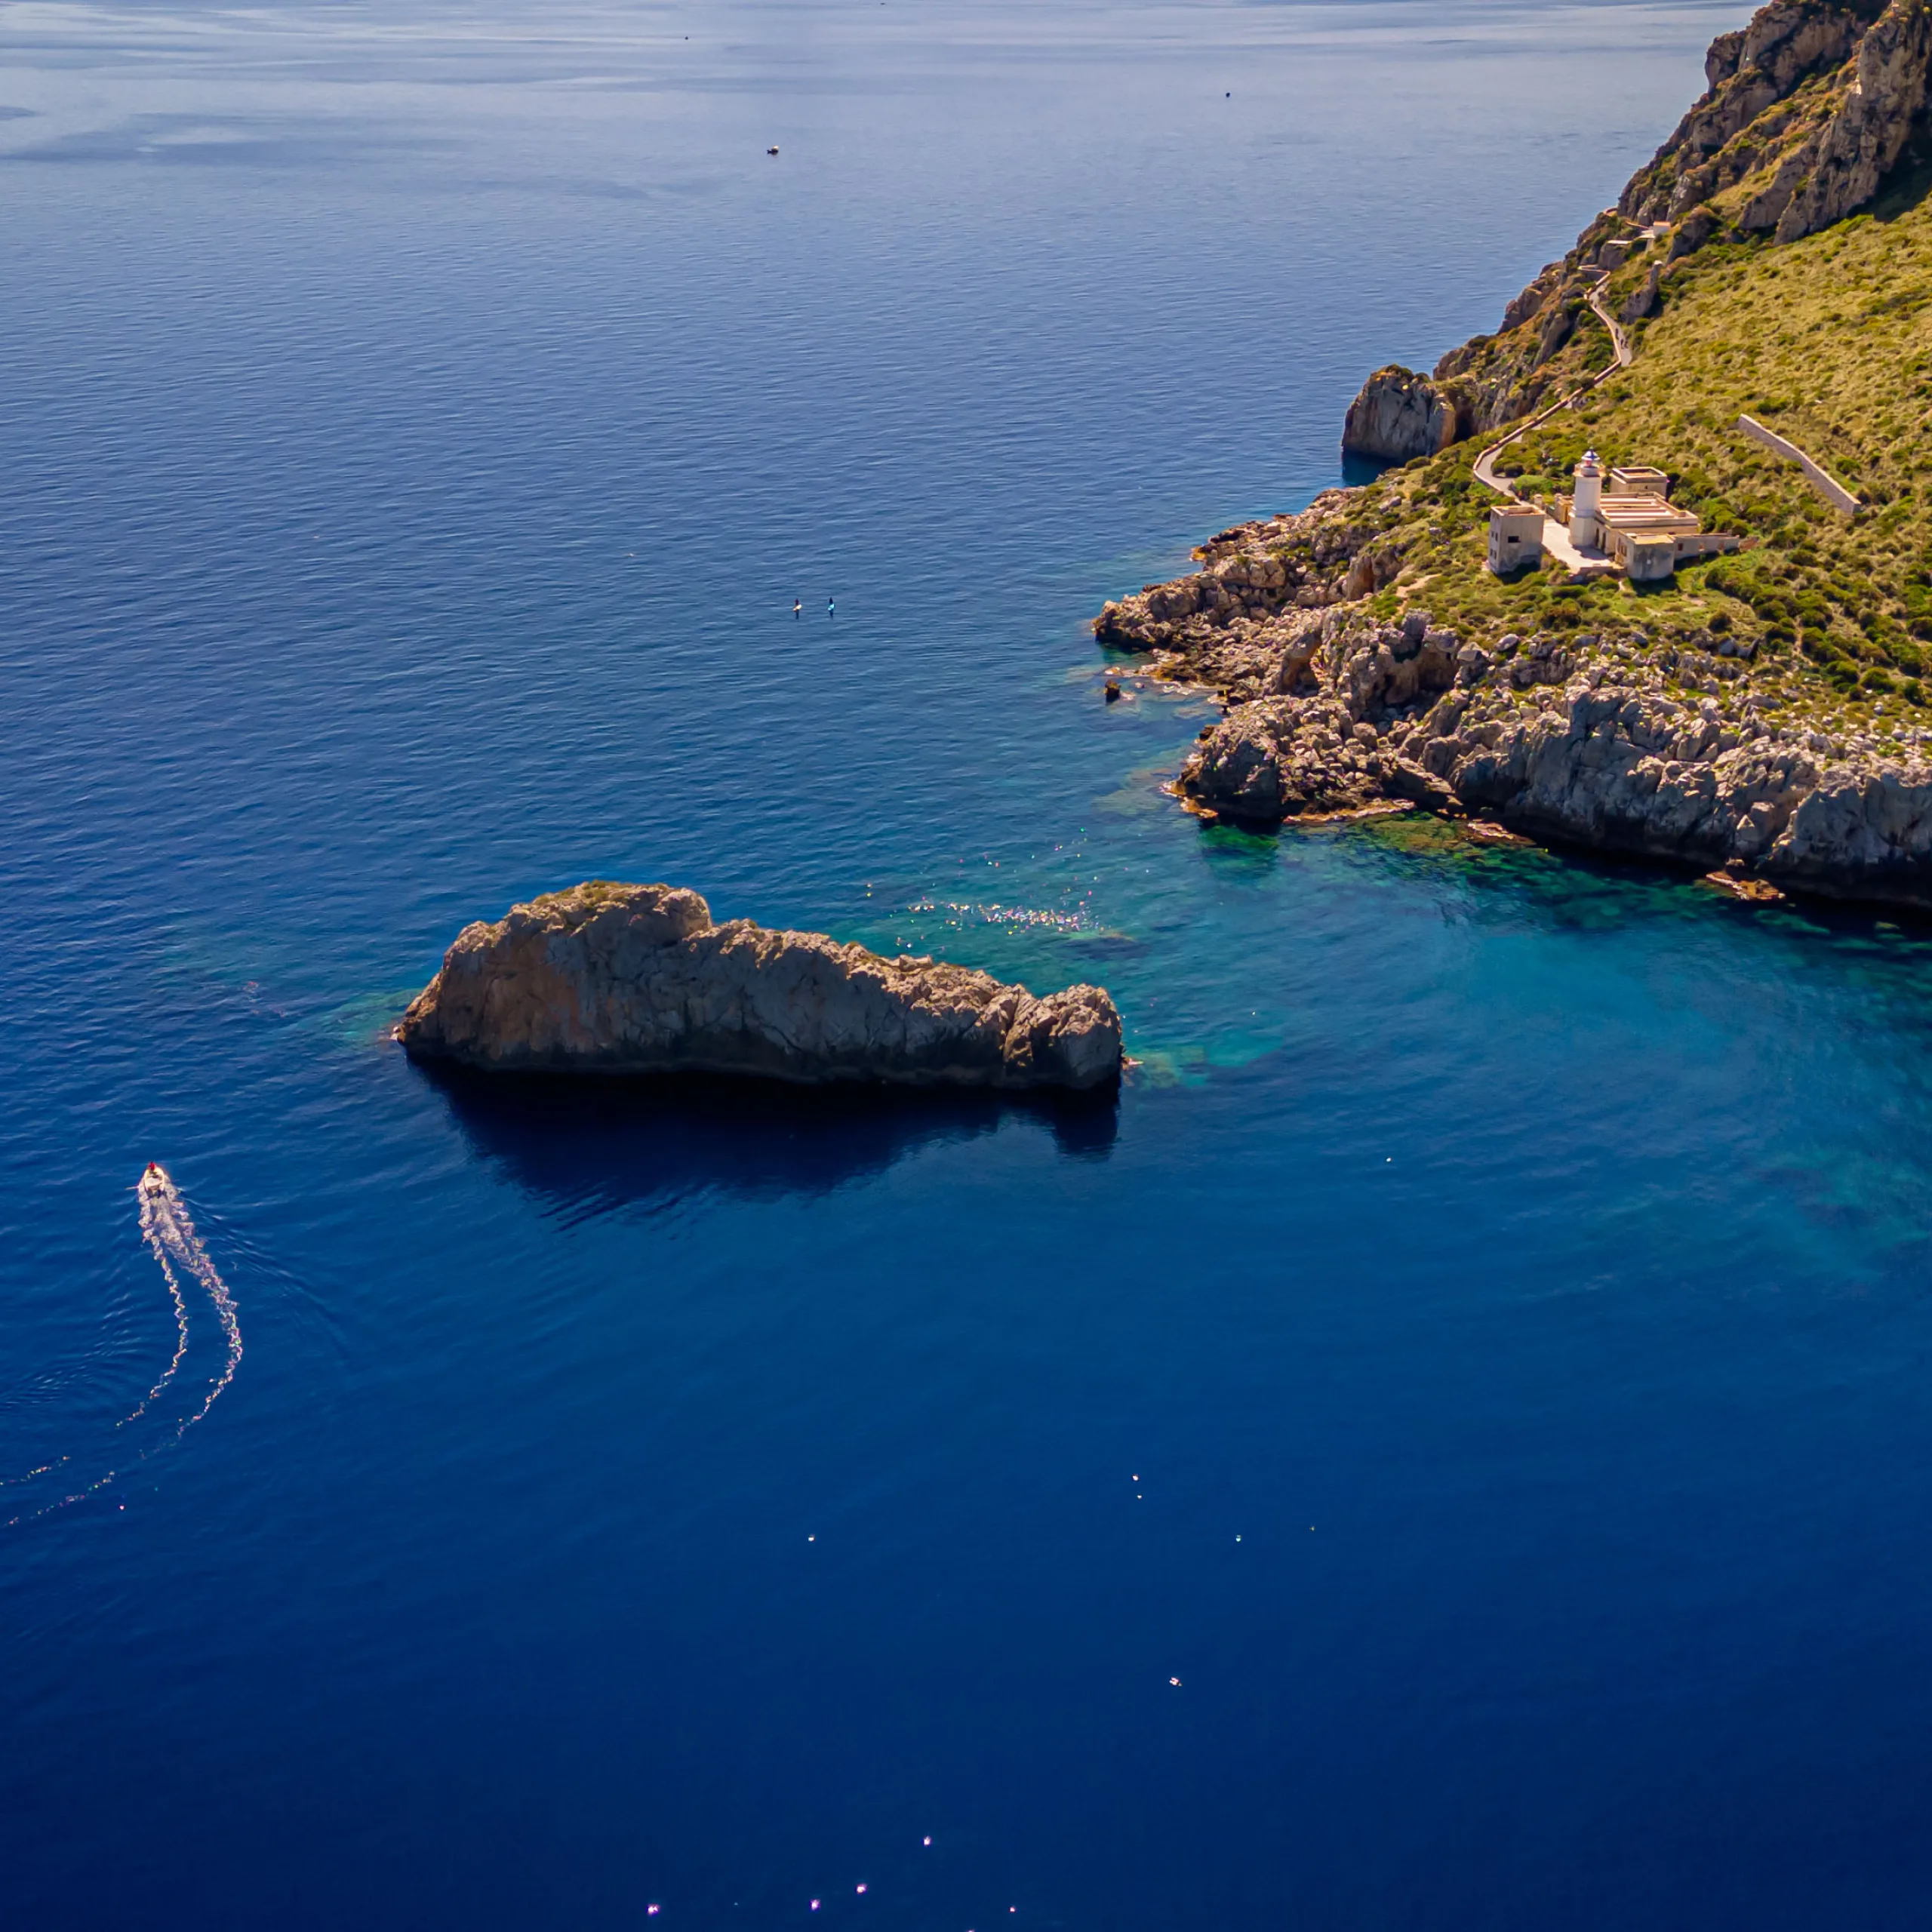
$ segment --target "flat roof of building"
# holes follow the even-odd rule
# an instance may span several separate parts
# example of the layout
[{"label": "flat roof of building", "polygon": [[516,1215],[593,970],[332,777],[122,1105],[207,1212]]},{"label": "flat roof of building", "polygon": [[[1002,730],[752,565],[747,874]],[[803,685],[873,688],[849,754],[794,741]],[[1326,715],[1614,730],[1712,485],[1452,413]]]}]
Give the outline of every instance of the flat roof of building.
[{"label": "flat roof of building", "polygon": [[1697,532],[1701,527],[1694,514],[1669,504],[1664,498],[1653,493],[1632,493],[1618,495],[1606,495],[1600,499],[1598,513],[1600,520],[1611,528],[1628,531],[1648,527],[1675,532]]}]

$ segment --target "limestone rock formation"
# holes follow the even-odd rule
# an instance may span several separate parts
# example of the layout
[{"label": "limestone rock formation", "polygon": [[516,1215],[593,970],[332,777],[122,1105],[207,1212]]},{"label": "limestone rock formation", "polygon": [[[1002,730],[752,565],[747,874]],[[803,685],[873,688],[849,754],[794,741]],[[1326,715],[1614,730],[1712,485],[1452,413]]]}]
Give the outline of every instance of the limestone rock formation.
[{"label": "limestone rock formation", "polygon": [[1765,236],[1785,244],[1820,230],[1870,203],[1913,146],[1926,145],[1928,82],[1932,80],[1932,5],[1912,0],[1770,0],[1743,29],[1718,36],[1706,55],[1707,89],[1657,151],[1561,261],[1550,264],[1506,306],[1500,329],[1447,352],[1429,382],[1399,370],[1377,371],[1349,410],[1349,431],[1389,443],[1343,443],[1395,460],[1434,452],[1426,438],[1448,427],[1451,439],[1487,432],[1553,398],[1552,364],[1589,323],[1586,297],[1601,288],[1626,323],[1657,313],[1668,288],[1668,266],[1724,237]]},{"label": "limestone rock formation", "polygon": [[1817,0],[1773,0],[1741,32],[1719,37],[1706,59],[1709,88],[1647,167],[1632,179],[1619,206],[1638,221],[1674,220],[1694,205],[1719,199],[1741,232],[1770,232],[1787,242],[1834,222],[1868,202],[1900,155],[1924,100],[1930,24],[1921,0],[1853,0],[1844,5]]},{"label": "limestone rock formation", "polygon": [[1689,702],[1664,690],[1665,673],[1697,678],[1721,694],[1730,664],[1715,655],[1648,664],[1598,652],[1595,638],[1503,637],[1494,652],[1462,642],[1417,612],[1384,625],[1359,611],[1337,608],[1324,614],[1311,689],[1238,701],[1186,758],[1177,788],[1198,805],[1254,823],[1355,810],[1383,799],[1486,817],[1546,842],[1665,859],[1827,897],[1932,907],[1932,760],[1884,756],[1872,744],[1780,725],[1750,703],[1727,704],[1716,694]]},{"label": "limestone rock formation", "polygon": [[1760,166],[1773,146],[1801,144],[1823,103],[1821,84],[1855,55],[1867,30],[1880,16],[1884,0],[1853,0],[1853,5],[1832,4],[1831,0],[1770,0],[1743,29],[1718,37],[1706,56],[1707,91],[1690,109],[1653,160],[1635,175],[1619,201],[1621,211],[1638,221],[1674,220],[1691,208],[1730,187]]},{"label": "limestone rock formation", "polygon": [[767,930],[743,919],[714,925],[706,901],[694,892],[661,885],[592,881],[515,907],[499,922],[469,925],[447,952],[441,971],[408,1008],[395,1035],[412,1055],[500,1070],[560,1070],[623,1073],[687,1071],[760,1075],[801,1083],[844,1081],[1001,1088],[1094,1088],[1116,1079],[1122,1063],[1120,1017],[1104,990],[1080,984],[1041,998],[981,972],[923,958],[886,958],[817,934]]},{"label": "limestone rock formation", "polygon": [[1429,379],[1399,365],[1390,365],[1371,374],[1347,411],[1342,439],[1343,452],[1394,463],[1435,454],[1456,440],[1460,432],[1455,401]]},{"label": "limestone rock formation", "polygon": [[1901,155],[1926,99],[1928,56],[1932,56],[1932,17],[1920,0],[1894,0],[1860,39],[1848,82],[1841,88],[1829,114],[1780,159],[1770,182],[1739,211],[1737,225],[1746,232],[1772,228],[1777,242],[1789,242],[1830,225],[1869,202]]},{"label": "limestone rock formation", "polygon": [[1377,538],[1349,513],[1349,492],[1331,490],[1318,497],[1306,512],[1224,530],[1196,550],[1201,571],[1106,605],[1093,626],[1101,642],[1134,652],[1184,652],[1177,673],[1244,697],[1295,690],[1319,644],[1321,613],[1343,600],[1364,596],[1392,580],[1403,561],[1399,546]]},{"label": "limestone rock formation", "polygon": [[1660,305],[1660,272],[1658,264],[1653,263],[1641,282],[1629,294],[1618,312],[1620,321],[1627,323],[1643,320],[1655,312]]}]

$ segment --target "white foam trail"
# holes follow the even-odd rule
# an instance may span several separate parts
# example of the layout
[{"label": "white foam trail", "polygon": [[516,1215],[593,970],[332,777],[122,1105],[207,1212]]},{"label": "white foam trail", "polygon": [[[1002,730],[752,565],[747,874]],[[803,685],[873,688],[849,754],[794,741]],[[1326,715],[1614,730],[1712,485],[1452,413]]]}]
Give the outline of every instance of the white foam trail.
[{"label": "white foam trail", "polygon": [[152,1226],[153,1217],[150,1201],[144,1192],[140,1209],[142,1231],[154,1251],[174,1306],[177,1338],[173,1356],[161,1376],[140,1402],[117,1426],[125,1427],[137,1420],[164,1392],[177,1372],[189,1344],[189,1306],[165,1245],[162,1244]]},{"label": "white foam trail", "polygon": [[[134,1460],[145,1461],[202,1420],[233,1379],[244,1349],[237,1307],[230,1291],[215,1268],[171,1178],[157,1164],[150,1164],[137,1184],[141,1232],[161,1269],[174,1306],[177,1336],[171,1359],[141,1402],[115,1426],[123,1429],[140,1420],[173,1384],[187,1354],[192,1338],[190,1300],[183,1286],[183,1276],[189,1277],[205,1291],[216,1314],[226,1344],[226,1358],[219,1374],[212,1376],[199,1405],[177,1417],[166,1435],[139,1450]],[[76,1490],[8,1519],[8,1527],[31,1521],[93,1495],[115,1481],[123,1469],[117,1466]],[[16,1487],[69,1466],[76,1459],[69,1453],[2,1484],[0,1487]]]},{"label": "white foam trail", "polygon": [[177,1263],[200,1281],[215,1309],[226,1343],[226,1360],[221,1374],[213,1381],[200,1407],[180,1423],[177,1438],[207,1414],[215,1400],[232,1381],[244,1351],[238,1311],[229,1290],[215,1269],[171,1179],[156,1164],[145,1172],[140,1184],[141,1230],[162,1270],[177,1306],[178,1340],[174,1358],[148,1399],[151,1401],[173,1378],[188,1346],[189,1332],[186,1304],[173,1264]]}]

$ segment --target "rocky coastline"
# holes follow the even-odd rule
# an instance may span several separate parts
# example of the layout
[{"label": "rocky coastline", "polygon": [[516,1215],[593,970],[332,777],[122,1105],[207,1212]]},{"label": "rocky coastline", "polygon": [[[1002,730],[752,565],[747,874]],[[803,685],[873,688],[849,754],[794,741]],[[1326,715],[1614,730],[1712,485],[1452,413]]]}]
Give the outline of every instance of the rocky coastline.
[{"label": "rocky coastline", "polygon": [[[1094,627],[1103,645],[1149,656],[1155,678],[1211,688],[1228,707],[1222,721],[1204,730],[1174,780],[1177,792],[1198,811],[1256,826],[1383,807],[1415,807],[1491,821],[1540,842],[1672,862],[1791,891],[1932,909],[1932,733],[1919,732],[1904,757],[1813,729],[1755,685],[1750,661],[1728,638],[1656,652],[1643,636],[1507,633],[1489,645],[1435,625],[1420,607],[1383,619],[1369,607],[1369,539],[1341,518],[1347,492],[1334,491],[1303,513],[1224,531],[1203,549],[1203,570],[1106,606]],[[1284,565],[1275,546],[1291,549],[1300,561]]]},{"label": "rocky coastline", "polygon": [[[1106,605],[1093,624],[1103,647],[1142,658],[1155,678],[1207,688],[1226,707],[1184,759],[1173,789],[1195,812],[1256,826],[1377,810],[1418,808],[1477,820],[1543,843],[1684,864],[1752,897],[1789,892],[1932,909],[1932,488],[1920,478],[1921,342],[1909,321],[1932,297],[1915,278],[1932,248],[1932,14],[1921,0],[1777,0],[1710,48],[1707,91],[1617,201],[1506,308],[1500,329],[1448,352],[1429,377],[1392,364],[1371,375],[1346,417],[1343,448],[1394,465],[1373,484],[1324,492],[1304,512],[1226,529],[1196,549],[1194,571]],[[1687,563],[1664,585],[1602,580],[1552,553],[1500,577],[1484,564],[1489,506],[1507,500],[1562,517],[1555,488],[1592,444],[1620,461],[1660,465],[1736,555]],[[1766,411],[1863,474],[1860,494],[1823,505],[1740,432]],[[1473,438],[1521,425],[1477,463]]]},{"label": "rocky coastline", "polygon": [[1103,989],[1079,984],[1041,998],[974,970],[921,957],[887,958],[818,934],[765,929],[746,919],[714,924],[705,900],[688,889],[598,881],[513,907],[501,921],[469,925],[451,946],[436,977],[408,1009],[394,1035],[412,1057],[495,1071],[616,1074],[697,1073],[749,1075],[807,1084],[844,1082],[1014,1091],[1103,1088],[1118,1079],[1122,1064],[1120,1016]]}]

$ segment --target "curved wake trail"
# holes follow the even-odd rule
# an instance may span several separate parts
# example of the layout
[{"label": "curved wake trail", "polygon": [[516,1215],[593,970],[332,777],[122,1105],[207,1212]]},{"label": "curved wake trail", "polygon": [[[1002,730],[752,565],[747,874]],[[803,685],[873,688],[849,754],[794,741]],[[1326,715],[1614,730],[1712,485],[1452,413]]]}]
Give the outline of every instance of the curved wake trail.
[{"label": "curved wake trail", "polygon": [[150,1232],[149,1205],[144,1198],[141,1211],[143,1233],[153,1247],[173,1303],[177,1325],[177,1342],[172,1358],[162,1374],[139,1404],[115,1426],[125,1427],[138,1420],[166,1389],[177,1373],[189,1346],[190,1335],[188,1304],[168,1253]]},{"label": "curved wake trail", "polygon": [[174,1377],[188,1346],[189,1329],[185,1302],[174,1269],[176,1263],[194,1277],[207,1292],[220,1321],[226,1346],[226,1361],[198,1408],[179,1423],[175,1438],[206,1415],[215,1400],[232,1381],[244,1351],[237,1309],[232,1295],[211,1262],[174,1184],[158,1164],[151,1164],[140,1183],[141,1229],[166,1278],[177,1311],[178,1339],[175,1356],[146,1401],[152,1401]]},{"label": "curved wake trail", "polygon": [[[211,1372],[200,1401],[160,1425],[160,1435],[137,1451],[131,1460],[142,1463],[180,1438],[205,1417],[234,1377],[244,1350],[238,1309],[232,1294],[214,1266],[175,1184],[158,1164],[150,1164],[137,1184],[141,1233],[158,1265],[172,1303],[176,1322],[176,1343],[171,1358],[152,1387],[136,1407],[114,1426],[117,1431],[127,1429],[147,1416],[177,1380],[194,1337],[190,1297],[183,1281],[191,1281],[205,1292],[221,1332],[226,1357],[218,1372]],[[121,1463],[76,1489],[7,1518],[8,1527],[29,1521],[92,1496],[114,1482],[128,1465]],[[69,1453],[0,1484],[0,1488],[18,1487],[72,1466],[77,1457]]]}]

